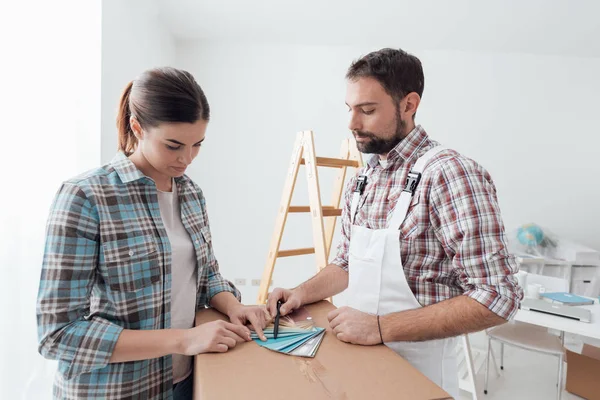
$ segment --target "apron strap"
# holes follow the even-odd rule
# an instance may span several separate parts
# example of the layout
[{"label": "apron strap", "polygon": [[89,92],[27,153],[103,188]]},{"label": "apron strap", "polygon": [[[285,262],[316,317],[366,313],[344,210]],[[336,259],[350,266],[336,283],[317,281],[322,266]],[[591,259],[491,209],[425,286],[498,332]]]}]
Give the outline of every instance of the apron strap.
[{"label": "apron strap", "polygon": [[400,196],[389,222],[388,228],[393,229],[399,229],[405,218],[411,201],[420,181],[423,171],[433,157],[446,148],[442,146],[436,146],[427,151],[424,155],[419,158],[409,173],[406,181],[406,185]]},{"label": "apron strap", "polygon": [[350,217],[351,221],[351,225],[353,225],[360,197],[360,193],[356,192],[354,192],[351,205],[351,212]]},{"label": "apron strap", "polygon": [[357,210],[360,198],[364,191],[367,184],[367,175],[360,175],[357,179],[353,193],[352,203],[351,204],[351,213],[350,215],[351,225],[353,225]]}]

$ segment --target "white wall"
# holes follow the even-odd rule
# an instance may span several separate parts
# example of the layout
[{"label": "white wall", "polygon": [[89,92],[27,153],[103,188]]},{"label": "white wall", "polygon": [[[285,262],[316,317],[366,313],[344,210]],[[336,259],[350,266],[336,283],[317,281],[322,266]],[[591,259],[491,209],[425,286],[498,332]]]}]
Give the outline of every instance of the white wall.
[{"label": "white wall", "polygon": [[[544,56],[407,50],[417,55],[423,62],[426,80],[424,96],[417,119],[432,137],[476,160],[489,170],[496,183],[505,223],[509,230],[523,223],[536,222],[556,233],[600,250],[600,210],[597,205],[600,194],[598,153],[600,116],[596,109],[600,101],[599,59]],[[177,44],[176,66],[191,70],[205,90],[212,108],[212,117],[203,151],[188,173],[202,186],[207,198],[216,250],[224,275],[230,279],[247,278],[248,286],[242,288],[246,303],[255,301],[257,288],[249,286],[251,279],[261,277],[295,135],[298,130],[315,129],[317,154],[337,156],[340,141],[348,136],[344,74],[351,61],[361,55],[389,44],[366,47],[328,47],[191,41]],[[304,256],[281,260],[275,270],[274,285],[293,286],[314,273],[314,256]],[[291,215],[281,248],[310,247],[312,243],[308,216]],[[304,169],[298,181],[299,193],[292,204],[307,204]],[[325,174],[322,183],[323,200],[328,201],[332,174]]]},{"label": "white wall", "polygon": [[1,169],[6,172],[4,179],[5,194],[0,209],[0,266],[3,278],[0,282],[0,314],[3,320],[0,341],[0,399],[51,399],[55,362],[45,361],[37,352],[35,305],[39,282],[45,236],[45,224],[51,202],[62,181],[111,159],[115,153],[117,140],[114,124],[118,99],[125,84],[146,68],[172,64],[175,48],[171,37],[158,21],[156,1],[88,1],[71,0],[58,2],[11,2],[0,6],[0,36],[3,52],[12,61],[1,65],[0,79],[4,146],[0,150]]},{"label": "white wall", "polygon": [[173,39],[160,20],[157,0],[102,0],[102,123],[101,127],[102,135],[101,158],[103,164],[110,161],[117,151],[117,136],[115,124],[119,100],[125,85],[146,69],[170,65],[174,63],[175,45]]},{"label": "white wall", "polygon": [[71,0],[58,2],[2,2],[0,8],[0,42],[4,58],[0,70],[0,101],[2,112],[2,145],[0,149],[0,168],[3,172],[3,193],[0,210],[0,315],[2,319],[0,333],[0,399],[49,399],[52,395],[51,383],[56,363],[46,361],[37,353],[36,304],[45,239],[45,225],[52,200],[63,181],[100,163],[100,106],[101,2]]}]

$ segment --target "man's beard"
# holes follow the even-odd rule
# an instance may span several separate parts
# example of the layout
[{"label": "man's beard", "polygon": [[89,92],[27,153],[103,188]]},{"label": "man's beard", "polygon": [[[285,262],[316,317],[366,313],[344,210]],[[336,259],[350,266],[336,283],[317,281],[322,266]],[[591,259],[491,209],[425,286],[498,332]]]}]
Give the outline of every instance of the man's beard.
[{"label": "man's beard", "polygon": [[354,130],[353,133],[355,137],[365,138],[369,138],[370,140],[363,142],[357,142],[357,148],[361,153],[385,155],[395,147],[407,135],[406,128],[406,122],[402,120],[398,112],[396,115],[396,130],[393,136],[387,139],[380,138],[371,132]]}]

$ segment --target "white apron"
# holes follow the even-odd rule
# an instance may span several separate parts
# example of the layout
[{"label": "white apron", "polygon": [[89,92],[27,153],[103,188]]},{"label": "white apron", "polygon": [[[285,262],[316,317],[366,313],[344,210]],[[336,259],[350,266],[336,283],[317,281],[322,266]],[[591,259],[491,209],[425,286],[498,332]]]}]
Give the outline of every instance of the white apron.
[{"label": "white apron", "polygon": [[[419,159],[409,174],[406,187],[400,196],[387,229],[370,229],[353,224],[361,192],[355,191],[352,203],[351,215],[352,227],[349,252],[349,285],[347,291],[348,306],[373,315],[383,315],[422,307],[412,292],[407,282],[400,257],[400,227],[404,220],[413,195],[424,169],[433,156],[444,148],[437,146],[426,153]],[[455,398],[458,398],[458,373],[454,338],[419,342],[390,342],[385,344],[400,355],[431,380]]]}]

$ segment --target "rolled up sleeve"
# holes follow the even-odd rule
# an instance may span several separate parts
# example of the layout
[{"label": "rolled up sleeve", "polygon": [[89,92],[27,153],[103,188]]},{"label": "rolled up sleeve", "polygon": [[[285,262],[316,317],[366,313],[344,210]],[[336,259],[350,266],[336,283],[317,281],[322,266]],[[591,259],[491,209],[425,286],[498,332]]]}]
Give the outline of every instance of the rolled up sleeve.
[{"label": "rolled up sleeve", "polygon": [[219,293],[224,292],[231,292],[241,303],[241,292],[237,289],[233,283],[223,277],[219,270],[219,264],[215,255],[212,240],[212,236],[210,232],[210,225],[204,196],[200,188],[197,188],[205,224],[202,230],[207,246],[207,255],[208,262],[205,267],[207,271],[206,275],[201,280],[201,294],[198,299],[197,307],[203,307],[209,305],[212,298]]},{"label": "rolled up sleeve", "polygon": [[46,242],[36,308],[39,346],[38,350],[45,358],[59,360],[59,370],[67,380],[84,373],[104,367],[108,364],[119,336],[123,328],[103,318],[89,315],[89,299],[95,276],[98,259],[99,225],[98,215],[81,188],[73,184],[65,183],[55,197],[48,220]]},{"label": "rolled up sleeve", "polygon": [[241,293],[230,281],[226,279],[220,274],[217,260],[215,258],[210,264],[209,268],[208,279],[208,296],[206,304],[210,304],[210,300],[219,293],[224,292],[231,292],[241,303]]},{"label": "rolled up sleeve", "polygon": [[432,220],[437,236],[449,257],[465,295],[479,302],[495,314],[507,320],[511,319],[518,310],[523,293],[514,276],[518,269],[515,258],[508,250],[504,227],[493,181],[487,171],[472,160],[462,157],[454,157],[444,163],[434,181],[431,194]]}]

